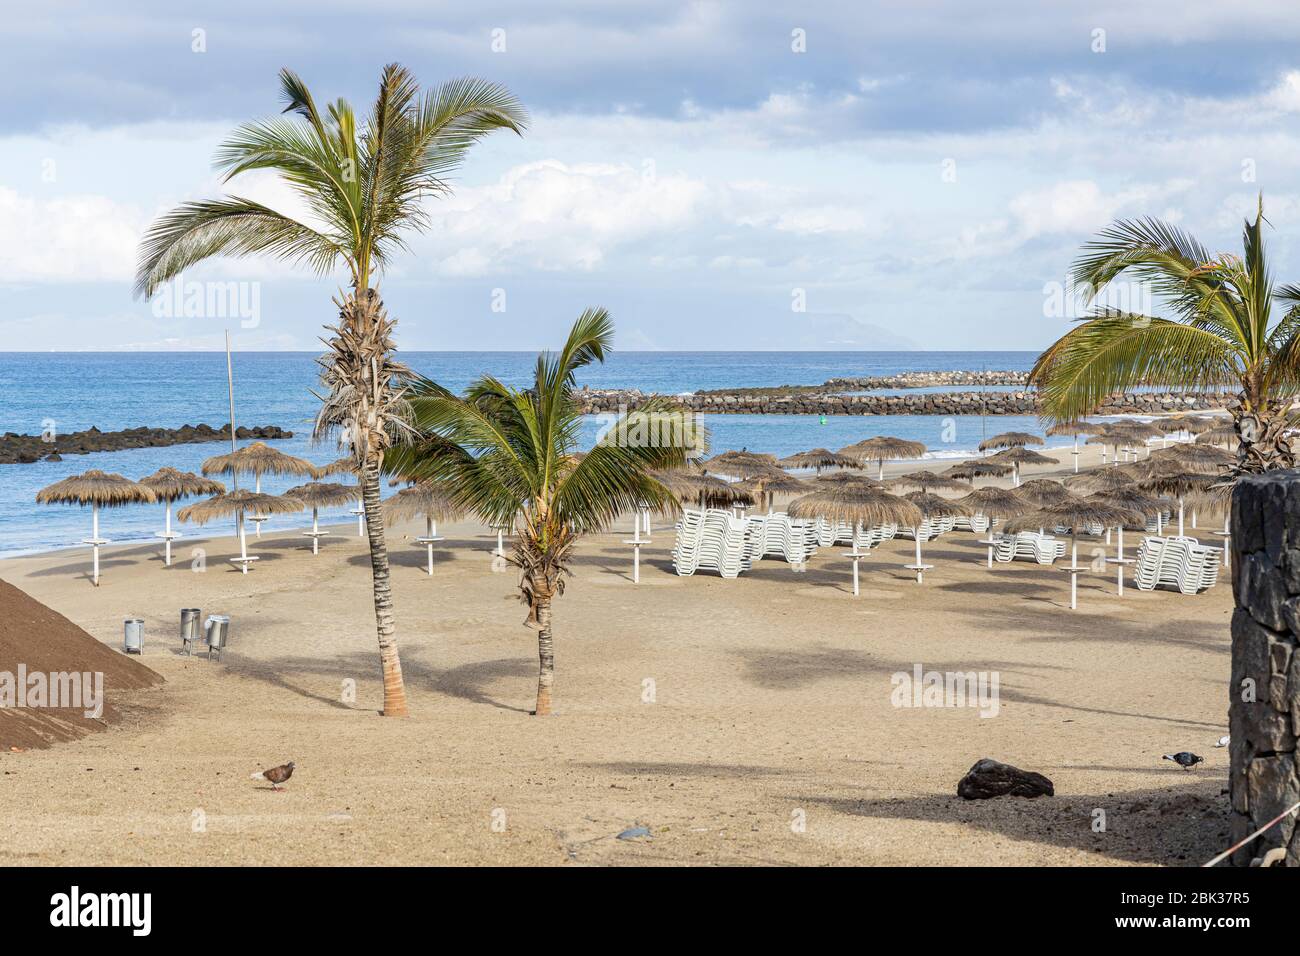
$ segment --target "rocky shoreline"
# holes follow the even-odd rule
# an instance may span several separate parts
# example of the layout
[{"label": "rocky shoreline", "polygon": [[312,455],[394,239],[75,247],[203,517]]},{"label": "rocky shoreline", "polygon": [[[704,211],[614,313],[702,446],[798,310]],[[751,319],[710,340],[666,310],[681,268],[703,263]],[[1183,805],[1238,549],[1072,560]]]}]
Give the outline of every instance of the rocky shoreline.
[{"label": "rocky shoreline", "polygon": [[[228,425],[218,429],[206,424],[188,425],[175,429],[141,427],[104,433],[95,427],[82,431],[59,435],[23,435],[11,432],[0,435],[0,464],[26,464],[44,460],[59,461],[63,456],[130,449],[229,440],[230,430]],[[294,434],[277,426],[256,426],[251,428],[239,426],[235,432],[237,440],[273,440],[291,438]]]},{"label": "rocky shoreline", "polygon": [[[822,387],[809,391],[785,389],[751,389],[721,392],[700,392],[689,395],[663,396],[677,408],[713,414],[884,415],[1037,415],[1040,411],[1035,391],[978,392],[974,391],[892,395],[850,395],[829,393]],[[1114,395],[1095,413],[1099,415],[1156,415],[1184,411],[1207,411],[1236,404],[1236,393],[1222,392],[1191,394],[1143,392]],[[652,396],[639,390],[595,390],[584,388],[577,393],[582,410],[588,414],[611,413],[638,408]]]}]

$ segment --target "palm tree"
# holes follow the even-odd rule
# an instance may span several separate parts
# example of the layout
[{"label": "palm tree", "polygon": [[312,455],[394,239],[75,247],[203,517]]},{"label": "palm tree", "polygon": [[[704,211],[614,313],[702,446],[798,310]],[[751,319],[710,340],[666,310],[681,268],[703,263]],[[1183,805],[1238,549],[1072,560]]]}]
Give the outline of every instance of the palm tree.
[{"label": "palm tree", "polygon": [[[1262,239],[1263,205],[1261,196],[1256,220],[1244,222],[1244,255],[1211,254],[1189,234],[1168,223],[1150,218],[1115,222],[1087,244],[1074,265],[1073,280],[1096,295],[1123,273],[1146,285],[1175,315],[1164,319],[1102,305],[1040,355],[1029,378],[1038,387],[1045,412],[1057,420],[1069,420],[1093,412],[1112,393],[1142,384],[1200,389],[1239,383],[1238,404],[1232,410],[1239,446],[1236,474],[1294,467],[1295,454],[1285,433],[1292,421],[1290,405],[1300,377],[1300,285],[1273,286]],[[1279,321],[1271,320],[1274,302],[1286,308]]]},{"label": "palm tree", "polygon": [[314,437],[337,434],[355,461],[367,520],[386,716],[405,716],[407,707],[395,634],[378,478],[387,448],[407,437],[404,383],[408,370],[393,360],[392,323],[373,284],[396,253],[404,248],[403,232],[428,227],[423,199],[450,193],[447,177],[460,166],[471,144],[496,129],[523,131],[527,116],[515,97],[503,87],[478,79],[456,79],[423,93],[407,69],[393,63],[383,69],[377,99],[359,128],[352,106],[341,98],[320,111],[306,83],[288,69],[280,72],[287,117],[240,126],[219,150],[215,165],[226,181],[251,170],[272,169],[304,200],[309,217],[301,221],[240,196],[185,203],[154,221],[142,244],[136,282],[136,295],[148,296],[187,268],[215,256],[241,257],[264,254],[326,274],[341,262],[348,268],[350,291],[337,297],[339,324],[328,327],[327,354],[320,359],[325,394]]},{"label": "palm tree", "polygon": [[517,533],[511,561],[520,569],[519,594],[530,610],[524,625],[537,629],[539,661],[536,715],[551,714],[554,673],[551,602],[564,588],[578,536],[609,527],[618,516],[643,507],[675,508],[673,495],[650,474],[652,470],[680,466],[694,448],[702,451],[703,433],[694,420],[655,400],[620,418],[584,457],[575,455],[583,415],[572,393],[577,369],[604,360],[614,330],[605,309],[589,309],[578,318],[560,353],[539,355],[531,389],[517,390],[486,374],[470,386],[463,399],[427,379],[412,384],[409,400],[421,440],[393,450],[386,463],[387,469],[408,479],[440,481],[458,505],[496,526],[515,526]]}]

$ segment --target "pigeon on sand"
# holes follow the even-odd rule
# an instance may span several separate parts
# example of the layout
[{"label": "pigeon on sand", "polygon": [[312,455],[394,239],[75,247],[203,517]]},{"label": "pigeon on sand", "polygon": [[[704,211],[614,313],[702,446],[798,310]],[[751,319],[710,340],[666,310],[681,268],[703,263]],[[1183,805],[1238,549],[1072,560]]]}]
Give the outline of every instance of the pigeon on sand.
[{"label": "pigeon on sand", "polygon": [[1186,771],[1191,769],[1194,765],[1203,761],[1202,757],[1190,752],[1185,751],[1172,754],[1166,754],[1162,755],[1162,759],[1171,761],[1176,763]]},{"label": "pigeon on sand", "polygon": [[295,763],[291,761],[285,764],[266,770],[254,773],[249,776],[254,780],[263,780],[272,784],[271,789],[279,793],[283,790],[278,785],[287,781],[292,775],[295,768]]}]

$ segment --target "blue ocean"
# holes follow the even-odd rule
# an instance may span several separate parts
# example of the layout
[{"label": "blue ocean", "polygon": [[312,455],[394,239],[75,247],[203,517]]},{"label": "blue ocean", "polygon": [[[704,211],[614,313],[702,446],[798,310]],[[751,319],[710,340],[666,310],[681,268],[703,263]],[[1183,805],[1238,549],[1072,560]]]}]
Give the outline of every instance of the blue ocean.
[{"label": "blue ocean", "polygon": [[[206,423],[218,428],[229,419],[225,354],[213,352],[84,353],[0,353],[0,431],[36,434],[52,428],[60,434],[95,426],[106,431],[138,426],[167,427]],[[980,370],[1028,370],[1037,354],[1029,352],[616,352],[603,364],[583,370],[578,382],[596,388],[633,388],[669,394],[705,389],[820,384],[835,377],[888,375],[909,371]],[[706,415],[714,451],[745,448],[785,455],[815,447],[835,448],[885,433],[926,443],[933,457],[958,458],[973,452],[984,435],[1013,429],[1043,434],[1036,418],[1016,416],[943,418],[922,416],[792,416]],[[139,479],[165,465],[198,472],[203,459],[229,449],[220,442],[69,456],[62,461],[0,466],[0,557],[72,546],[89,535],[89,508],[36,505],[33,497],[41,487],[93,467]],[[277,425],[295,432],[293,439],[275,443],[284,451],[322,464],[339,457],[335,446],[312,446],[309,428],[317,406],[314,352],[236,352],[233,357],[236,426]],[[519,352],[402,352],[402,358],[417,371],[459,391],[484,372],[521,387],[529,383],[536,354]],[[161,506],[130,506],[106,511],[101,518],[103,536],[117,542],[149,540],[162,524]],[[301,527],[304,516],[273,516],[264,527],[268,530]],[[262,490],[281,492],[302,479],[267,477]],[[601,424],[592,418],[584,440],[593,443]],[[325,517],[325,521],[351,520],[345,508]],[[201,533],[225,533],[216,524]]]}]

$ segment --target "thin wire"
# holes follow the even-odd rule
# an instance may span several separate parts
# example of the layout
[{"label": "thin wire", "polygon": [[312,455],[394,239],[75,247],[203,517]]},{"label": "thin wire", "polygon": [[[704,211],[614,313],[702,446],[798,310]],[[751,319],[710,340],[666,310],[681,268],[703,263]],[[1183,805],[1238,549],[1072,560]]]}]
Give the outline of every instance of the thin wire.
[{"label": "thin wire", "polygon": [[1240,841],[1202,865],[1204,867],[1212,867],[1252,840],[1262,834],[1290,814],[1300,809],[1300,801],[1298,801],[1275,818]]}]

